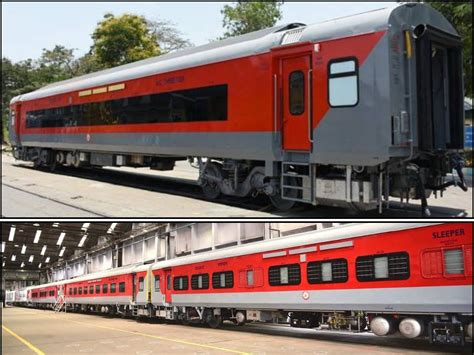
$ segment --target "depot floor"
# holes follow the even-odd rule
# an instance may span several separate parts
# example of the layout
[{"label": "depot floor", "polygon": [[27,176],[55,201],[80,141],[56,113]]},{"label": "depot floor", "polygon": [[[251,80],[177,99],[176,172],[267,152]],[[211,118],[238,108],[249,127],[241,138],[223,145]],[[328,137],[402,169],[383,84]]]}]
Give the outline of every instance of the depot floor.
[{"label": "depot floor", "polygon": [[293,329],[283,325],[273,326],[252,324],[244,327],[226,325],[221,329],[211,329],[206,327],[140,322],[131,319],[113,318],[95,315],[68,313],[56,313],[49,311],[9,307],[2,309],[2,354],[73,354],[77,353],[114,354],[122,353],[133,354],[265,354],[333,354],[361,352],[368,354],[405,354],[465,352],[470,354],[470,348],[456,349],[429,345],[426,341],[416,340],[381,338],[368,334],[346,334],[300,329]]}]

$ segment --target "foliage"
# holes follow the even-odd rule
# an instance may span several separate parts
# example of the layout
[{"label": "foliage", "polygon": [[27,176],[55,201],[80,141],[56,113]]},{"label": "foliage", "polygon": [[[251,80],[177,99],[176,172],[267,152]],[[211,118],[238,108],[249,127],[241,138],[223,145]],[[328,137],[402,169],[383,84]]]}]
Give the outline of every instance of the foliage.
[{"label": "foliage", "polygon": [[175,28],[175,24],[170,21],[164,20],[159,20],[155,21],[149,20],[148,25],[153,34],[156,36],[157,42],[163,54],[171,52],[188,47],[192,46],[191,41],[182,38],[182,33]]},{"label": "foliage", "polygon": [[239,1],[232,5],[225,5],[221,12],[224,16],[223,21],[223,26],[226,30],[224,38],[236,36],[274,26],[276,22],[282,18],[281,7],[283,3],[282,1],[257,1],[253,2],[243,1]]},{"label": "foliage", "polygon": [[147,20],[142,16],[130,14],[126,14],[116,17],[112,14],[106,14],[103,21],[99,22],[92,36],[94,42],[91,49],[91,54],[95,55],[99,64],[105,67],[112,67],[152,57],[160,54],[157,35],[151,29]]},{"label": "foliage", "polygon": [[461,36],[463,43],[463,63],[465,78],[465,94],[470,97],[472,97],[472,2],[450,2],[428,1],[431,5],[445,16],[453,25]]}]

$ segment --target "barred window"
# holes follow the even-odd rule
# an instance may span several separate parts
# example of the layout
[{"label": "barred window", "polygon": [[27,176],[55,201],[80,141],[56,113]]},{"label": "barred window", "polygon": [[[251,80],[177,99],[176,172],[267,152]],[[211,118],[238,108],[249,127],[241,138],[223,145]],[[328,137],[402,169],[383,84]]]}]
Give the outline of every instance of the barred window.
[{"label": "barred window", "polygon": [[335,283],[346,282],[348,279],[348,274],[347,259],[334,259],[332,260],[317,261],[308,263],[307,268],[307,277],[308,283],[312,284],[331,283]]},{"label": "barred window", "polygon": [[84,288],[84,294],[88,294],[88,290],[87,286],[85,287]]},{"label": "barred window", "polygon": [[91,285],[89,288],[89,294],[93,294],[94,292],[94,287]]},{"label": "barred window", "polygon": [[233,288],[234,284],[234,275],[232,271],[224,271],[226,272],[221,272],[213,273],[212,278],[212,284],[213,288],[217,289],[228,288]]},{"label": "barred window", "polygon": [[107,293],[108,291],[108,284],[103,284],[102,291],[103,293]]},{"label": "barred window", "polygon": [[299,264],[290,264],[292,265],[287,265],[273,266],[269,268],[269,283],[271,286],[292,285],[296,285],[300,284],[301,280],[301,273]]},{"label": "barred window", "polygon": [[459,249],[444,250],[443,255],[444,253],[444,269],[446,275],[455,275],[464,274],[464,263],[463,250],[459,248]]},{"label": "barred window", "polygon": [[395,253],[379,255],[361,256],[356,259],[356,272],[358,281],[404,280],[408,279],[410,275],[409,266],[409,257],[407,252],[400,252],[399,253]]},{"label": "barred window", "polygon": [[95,288],[95,292],[96,294],[100,294],[100,285],[96,285]]},{"label": "barred window", "polygon": [[178,277],[174,277],[173,282],[173,286],[174,290],[187,290],[188,288],[188,277],[186,276],[180,276]]},{"label": "barred window", "polygon": [[82,287],[79,287],[78,294],[81,295],[82,295]]},{"label": "barred window", "polygon": [[194,289],[208,289],[209,287],[209,275],[207,274],[198,274],[196,275],[192,275],[191,282],[191,288]]},{"label": "barred window", "polygon": [[112,283],[111,285],[110,283],[110,292],[112,293],[116,293],[116,283]]}]

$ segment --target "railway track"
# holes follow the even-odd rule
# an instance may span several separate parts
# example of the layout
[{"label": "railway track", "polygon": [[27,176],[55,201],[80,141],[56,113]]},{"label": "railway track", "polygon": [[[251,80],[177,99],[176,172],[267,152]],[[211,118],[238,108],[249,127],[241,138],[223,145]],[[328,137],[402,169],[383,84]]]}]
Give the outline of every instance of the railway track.
[{"label": "railway track", "polygon": [[[117,185],[190,198],[203,201],[209,201],[203,195],[201,189],[194,180],[181,178],[146,174],[137,172],[114,170],[106,168],[74,168],[60,165],[52,174],[74,177],[102,182]],[[393,200],[390,204],[390,209],[385,210],[380,215],[377,210],[360,212],[347,209],[324,206],[298,205],[291,210],[286,212],[276,211],[266,196],[249,197],[243,198],[222,195],[212,202],[219,204],[255,211],[272,213],[275,217],[298,218],[351,218],[355,219],[364,218],[420,218],[420,207],[415,204],[403,205]],[[432,217],[439,218],[461,218],[466,217],[466,211],[447,207],[431,206]],[[52,199],[15,186],[4,184],[12,188],[76,208],[76,206]],[[14,166],[34,171],[38,169],[26,164],[21,163]],[[92,211],[84,210],[100,217],[105,215]],[[39,168],[43,171],[49,171],[45,169]]]}]

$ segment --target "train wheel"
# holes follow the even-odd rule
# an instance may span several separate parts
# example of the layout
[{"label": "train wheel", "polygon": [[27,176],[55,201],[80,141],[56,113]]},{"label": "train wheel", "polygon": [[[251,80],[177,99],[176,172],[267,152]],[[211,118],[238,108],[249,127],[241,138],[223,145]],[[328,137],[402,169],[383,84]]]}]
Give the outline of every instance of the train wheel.
[{"label": "train wheel", "polygon": [[215,329],[221,326],[221,325],[223,321],[221,316],[215,316],[207,320],[207,324],[212,328]]},{"label": "train wheel", "polygon": [[[274,195],[269,197],[272,204],[278,211],[283,211],[281,212],[287,211],[291,209],[295,206],[296,202],[297,201],[283,199],[281,196],[281,190]],[[297,182],[296,178],[292,177],[289,177],[287,181],[288,184],[295,186],[297,186]],[[293,189],[289,191],[289,197],[293,198],[297,198],[297,191]]]},{"label": "train wheel", "polygon": [[[207,199],[213,200],[217,198],[221,193],[220,187],[216,182],[205,179],[202,188],[204,194]],[[220,167],[216,164],[211,162],[207,166],[205,173],[206,175],[210,175],[215,178],[222,179],[222,175]]]}]

